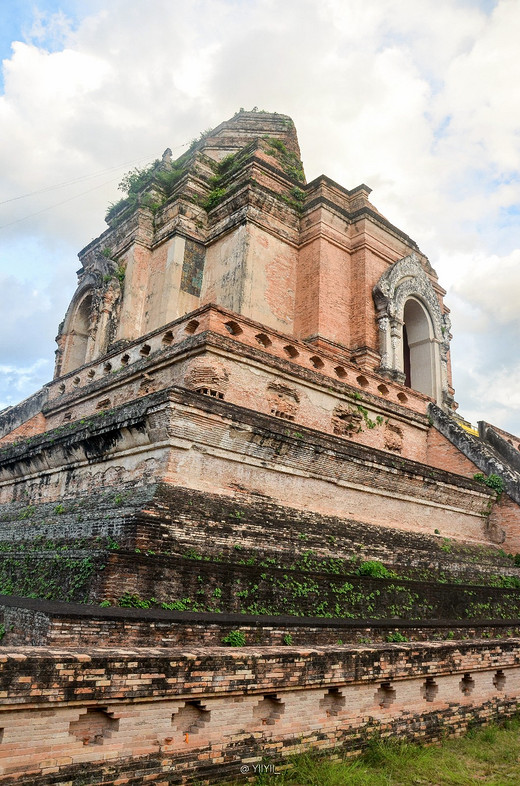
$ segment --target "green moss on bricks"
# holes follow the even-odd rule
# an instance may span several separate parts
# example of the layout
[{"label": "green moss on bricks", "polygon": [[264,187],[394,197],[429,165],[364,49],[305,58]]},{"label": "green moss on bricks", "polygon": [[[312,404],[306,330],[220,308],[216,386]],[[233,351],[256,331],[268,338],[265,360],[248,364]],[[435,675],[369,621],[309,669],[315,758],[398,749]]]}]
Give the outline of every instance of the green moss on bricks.
[{"label": "green moss on bricks", "polygon": [[0,594],[72,602],[88,602],[91,598],[90,586],[93,575],[104,567],[100,560],[90,557],[73,557],[60,554],[39,558],[31,554],[18,554],[11,557],[4,557],[0,563]]}]

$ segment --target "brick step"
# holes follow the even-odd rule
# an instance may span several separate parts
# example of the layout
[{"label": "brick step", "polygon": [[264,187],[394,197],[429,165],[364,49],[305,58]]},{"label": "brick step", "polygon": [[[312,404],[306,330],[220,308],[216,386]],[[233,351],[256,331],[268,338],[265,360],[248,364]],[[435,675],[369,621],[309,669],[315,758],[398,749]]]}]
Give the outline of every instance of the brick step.
[{"label": "brick step", "polygon": [[[140,486],[104,489],[99,494],[93,507],[91,497],[64,498],[60,504],[49,503],[36,506],[16,505],[3,510],[4,520],[0,522],[0,552],[17,550],[17,543],[22,543],[27,550],[46,551],[55,547],[102,549],[120,548],[157,551],[225,561],[236,561],[238,551],[242,559],[258,562],[274,560],[277,565],[289,567],[310,552],[316,563],[328,558],[343,561],[342,572],[348,572],[348,562],[355,567],[362,562],[378,560],[399,574],[418,579],[474,582],[488,574],[491,583],[499,572],[520,577],[520,572],[511,557],[493,543],[483,544],[467,543],[432,534],[401,531],[341,518],[316,514],[276,505],[265,499],[243,495],[239,498],[163,486]],[[25,526],[12,527],[15,521]]]},{"label": "brick step", "polygon": [[478,622],[459,620],[395,621],[330,619],[282,615],[260,617],[256,615],[167,611],[162,609],[104,608],[97,606],[54,602],[16,597],[0,596],[0,618],[6,630],[2,646],[21,646],[26,645],[72,647],[118,647],[123,639],[126,647],[155,646],[162,647],[203,645],[220,646],[232,631],[241,631],[247,646],[270,646],[274,645],[299,646],[353,644],[366,644],[390,641],[443,641],[477,639],[504,639],[520,636],[520,620],[482,620]]},{"label": "brick step", "polygon": [[422,620],[442,618],[452,619],[515,618],[520,614],[520,590],[479,584],[460,584],[407,580],[400,575],[388,578],[338,573],[336,562],[324,563],[318,573],[302,563],[292,571],[269,564],[254,565],[180,557],[119,551],[90,552],[61,552],[4,554],[0,556],[0,584],[3,594],[22,595],[54,600],[89,602],[109,601],[112,605],[131,606],[161,605],[172,610],[230,612],[268,615],[288,613],[298,616]]}]

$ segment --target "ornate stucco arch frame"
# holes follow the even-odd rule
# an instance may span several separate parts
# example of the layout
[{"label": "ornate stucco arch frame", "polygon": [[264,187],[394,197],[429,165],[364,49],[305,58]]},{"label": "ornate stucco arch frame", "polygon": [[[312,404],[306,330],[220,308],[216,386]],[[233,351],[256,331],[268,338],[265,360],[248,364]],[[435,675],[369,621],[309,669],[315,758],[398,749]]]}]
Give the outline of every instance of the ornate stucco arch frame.
[{"label": "ornate stucco arch frame", "polygon": [[417,300],[426,312],[430,327],[430,350],[432,354],[433,378],[432,398],[441,406],[447,406],[450,399],[449,390],[448,359],[450,332],[450,321],[448,316],[442,313],[439,301],[430,279],[421,264],[416,254],[412,254],[394,263],[380,278],[373,290],[373,295],[376,307],[376,317],[378,322],[381,359],[379,372],[400,382],[405,383],[403,341],[404,312],[406,303],[411,300]]},{"label": "ornate stucco arch frame", "polygon": [[[55,377],[62,375],[91,360],[94,354],[99,355],[106,351],[109,338],[108,324],[111,318],[116,320],[119,310],[122,291],[120,282],[117,277],[117,263],[97,253],[91,263],[90,269],[81,274],[80,282],[73,296],[57,338],[58,347],[56,360]],[[75,327],[80,310],[88,297],[93,298],[87,320],[87,338],[81,359],[70,357],[75,336]]]}]

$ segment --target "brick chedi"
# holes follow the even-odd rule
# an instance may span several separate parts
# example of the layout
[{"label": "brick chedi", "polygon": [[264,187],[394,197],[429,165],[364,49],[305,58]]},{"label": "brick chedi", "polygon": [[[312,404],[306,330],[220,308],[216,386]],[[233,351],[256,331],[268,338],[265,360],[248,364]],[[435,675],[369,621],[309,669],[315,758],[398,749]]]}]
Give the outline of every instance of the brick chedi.
[{"label": "brick chedi", "polygon": [[207,134],[174,162],[169,150],[147,170],[127,176],[128,196],[107,212],[107,230],[81,252],[78,286],[59,331],[55,378],[27,400],[0,413],[0,610],[2,614],[0,784],[110,784],[218,782],[268,759],[272,763],[305,748],[359,750],[374,732],[434,741],[474,723],[514,713],[520,698],[520,569],[513,555],[520,551],[520,440],[485,422],[476,430],[457,416],[451,377],[449,313],[435,271],[415,243],[377,211],[364,184],[348,190],[324,176],[306,184],[295,127],[288,116],[242,111]]}]

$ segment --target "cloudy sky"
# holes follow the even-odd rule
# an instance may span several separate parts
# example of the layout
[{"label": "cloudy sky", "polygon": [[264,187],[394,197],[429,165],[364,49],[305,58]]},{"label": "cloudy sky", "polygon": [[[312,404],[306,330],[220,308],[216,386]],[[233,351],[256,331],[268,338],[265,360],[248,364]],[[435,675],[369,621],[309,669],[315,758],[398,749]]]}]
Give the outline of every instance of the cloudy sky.
[{"label": "cloudy sky", "polygon": [[372,201],[385,216],[416,240],[437,271],[452,311],[454,383],[461,413],[473,422],[484,419],[520,434],[520,319],[517,299],[520,287],[520,109],[520,0],[108,0],[0,0],[0,284],[2,317],[0,325],[0,409],[21,400],[51,378],[56,330],[76,285],[77,252],[103,231],[106,206],[118,198],[117,185],[126,170],[152,162],[168,146],[179,156],[193,137],[233,115],[238,108],[259,108],[289,114],[295,121],[308,180],[323,172],[350,189],[363,181],[373,188]]}]

